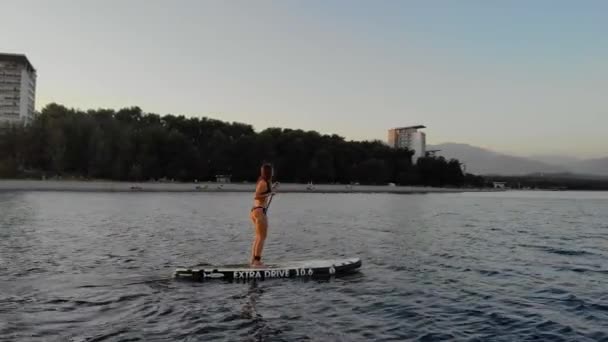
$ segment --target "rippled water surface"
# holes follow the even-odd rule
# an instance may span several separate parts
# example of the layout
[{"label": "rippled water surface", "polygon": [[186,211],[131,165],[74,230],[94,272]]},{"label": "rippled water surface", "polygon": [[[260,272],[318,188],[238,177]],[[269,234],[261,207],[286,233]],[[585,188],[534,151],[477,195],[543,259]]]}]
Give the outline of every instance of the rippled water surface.
[{"label": "rippled water surface", "polygon": [[284,341],[453,340],[476,341],[608,341],[608,193],[529,192],[414,195],[362,194],[281,194],[274,200],[270,213],[270,228],[265,257],[268,262],[358,256],[364,261],[360,273],[327,281],[276,279],[257,283],[191,282],[173,281],[170,276],[175,266],[246,263],[253,233],[248,218],[251,195],[241,194],[25,193],[0,193],[0,341],[206,341],[215,340]]}]

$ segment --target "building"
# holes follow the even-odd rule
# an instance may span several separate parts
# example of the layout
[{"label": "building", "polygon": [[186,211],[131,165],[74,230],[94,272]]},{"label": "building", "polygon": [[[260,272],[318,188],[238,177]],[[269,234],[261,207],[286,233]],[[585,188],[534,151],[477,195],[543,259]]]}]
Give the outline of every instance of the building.
[{"label": "building", "polygon": [[216,182],[219,183],[230,183],[231,181],[231,175],[216,175]]},{"label": "building", "polygon": [[506,182],[493,182],[493,187],[496,189],[506,189]]},{"label": "building", "polygon": [[28,123],[33,119],[35,107],[36,71],[25,55],[11,54],[0,53],[0,123],[4,123],[9,122],[13,123],[18,122]]},{"label": "building", "polygon": [[413,160],[414,164],[418,158],[425,156],[426,152],[426,134],[418,129],[427,128],[421,124],[416,126],[412,126],[389,129],[388,134],[388,145],[394,148],[407,148],[414,151]]}]

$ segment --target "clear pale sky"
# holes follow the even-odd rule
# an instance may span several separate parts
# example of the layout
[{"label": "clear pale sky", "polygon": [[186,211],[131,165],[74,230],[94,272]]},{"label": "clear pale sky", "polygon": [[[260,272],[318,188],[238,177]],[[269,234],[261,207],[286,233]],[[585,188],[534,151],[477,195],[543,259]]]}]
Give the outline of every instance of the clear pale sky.
[{"label": "clear pale sky", "polygon": [[253,124],[258,130],[268,127],[289,127],[343,135],[348,139],[385,139],[388,127],[427,124],[428,143],[461,142],[516,154],[563,154],[590,157],[608,156],[608,1],[533,0],[491,1],[382,0],[378,1],[293,1],[111,0],[89,1],[70,0],[0,1],[0,52],[25,53],[38,71],[37,108],[54,101],[75,108],[116,108],[138,105],[145,111],[210,117]]}]

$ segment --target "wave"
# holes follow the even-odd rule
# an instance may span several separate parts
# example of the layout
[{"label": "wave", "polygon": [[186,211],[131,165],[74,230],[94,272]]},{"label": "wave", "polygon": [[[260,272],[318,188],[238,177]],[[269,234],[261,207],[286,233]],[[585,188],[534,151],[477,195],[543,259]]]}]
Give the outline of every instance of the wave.
[{"label": "wave", "polygon": [[572,250],[559,248],[555,247],[535,245],[520,244],[519,246],[522,247],[531,248],[541,250],[553,254],[569,256],[583,256],[596,255],[596,254],[588,251],[582,250]]}]

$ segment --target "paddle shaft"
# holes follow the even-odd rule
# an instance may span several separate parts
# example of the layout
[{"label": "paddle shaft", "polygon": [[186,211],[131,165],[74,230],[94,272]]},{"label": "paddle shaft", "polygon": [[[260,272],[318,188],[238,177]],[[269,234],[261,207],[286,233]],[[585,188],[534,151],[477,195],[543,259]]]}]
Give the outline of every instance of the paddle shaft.
[{"label": "paddle shaft", "polygon": [[269,208],[271,203],[274,196],[274,194],[271,194],[268,202],[265,209],[266,209],[266,213],[267,212]]},{"label": "paddle shaft", "polygon": [[[267,204],[265,210],[266,208],[266,212],[268,212],[268,210],[272,201],[273,198],[275,194],[271,192],[270,197]],[[272,187],[273,189],[278,186],[278,183],[275,183]]]}]

